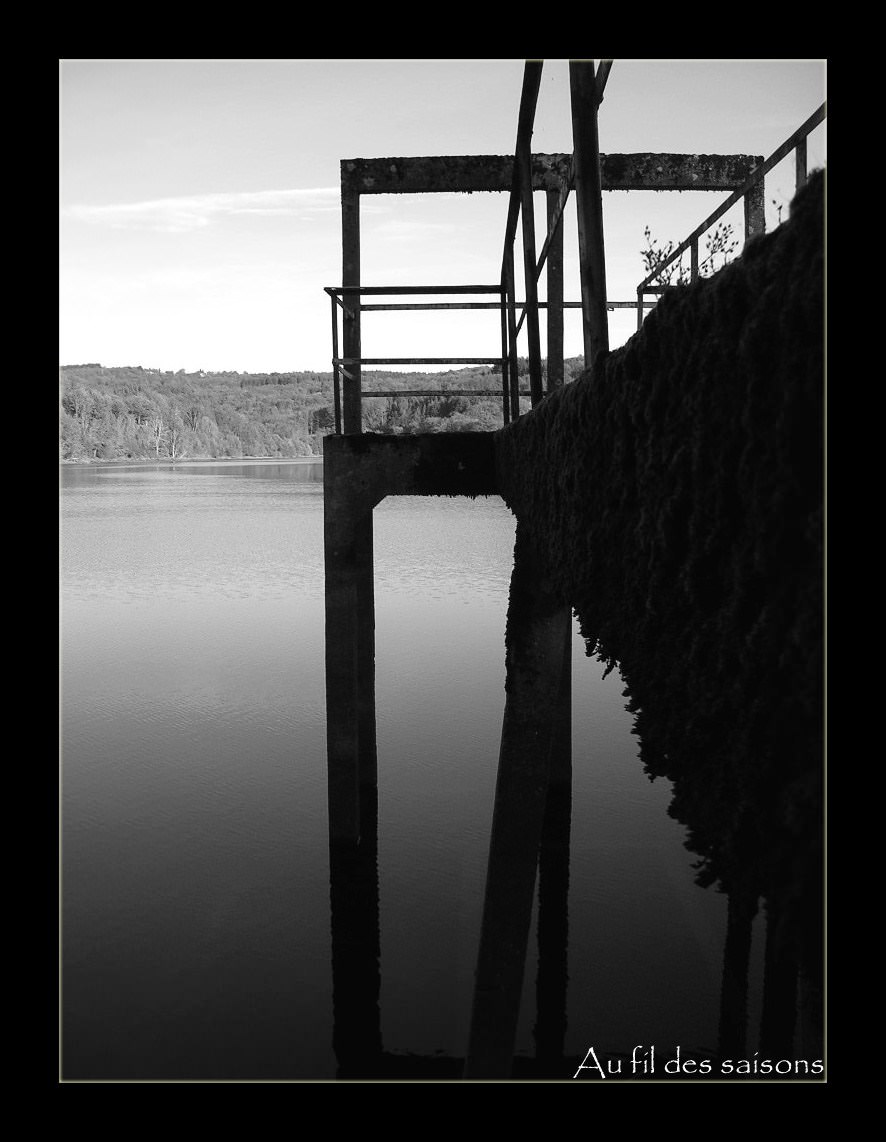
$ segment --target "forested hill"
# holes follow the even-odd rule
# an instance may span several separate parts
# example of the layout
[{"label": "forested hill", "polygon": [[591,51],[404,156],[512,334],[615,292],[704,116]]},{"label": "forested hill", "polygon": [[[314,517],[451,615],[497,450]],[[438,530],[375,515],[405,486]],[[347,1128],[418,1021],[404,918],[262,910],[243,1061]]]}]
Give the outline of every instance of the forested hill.
[{"label": "forested hill", "polygon": [[[332,372],[250,373],[164,372],[139,366],[106,368],[97,363],[61,367],[61,447],[64,460],[166,459],[187,458],[296,457],[322,453],[322,437],[334,430]],[[499,391],[500,375],[488,367],[474,367],[433,374],[364,371],[363,393],[373,390],[433,390],[434,396],[365,399],[364,430],[381,433],[488,430],[502,426],[501,399],[446,396],[447,390],[468,388]],[[579,358],[567,362],[567,379],[581,370]],[[521,388],[528,388],[528,376],[521,376]],[[526,361],[520,360],[521,375],[526,373]]]}]

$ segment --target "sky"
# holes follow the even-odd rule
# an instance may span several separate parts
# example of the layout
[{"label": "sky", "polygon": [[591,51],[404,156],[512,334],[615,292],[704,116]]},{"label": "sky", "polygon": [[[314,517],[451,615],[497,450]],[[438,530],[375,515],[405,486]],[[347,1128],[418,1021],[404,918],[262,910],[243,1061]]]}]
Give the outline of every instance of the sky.
[{"label": "sky", "polygon": [[[522,59],[255,60],[65,59],[60,61],[60,364],[138,365],[168,371],[278,372],[331,369],[331,308],[323,287],[341,284],[340,163],[341,159],[431,155],[513,154],[524,64]],[[826,98],[826,60],[614,60],[599,115],[600,151],[771,154]],[[362,277],[365,285],[492,284],[499,280],[507,206],[504,194],[367,196],[361,202]],[[641,255],[647,225],[658,242],[680,241],[728,196],[724,193],[603,192],[607,298],[631,301],[645,273]],[[364,356],[484,356],[500,352],[498,314],[445,311],[431,314],[371,313],[363,317]],[[545,61],[531,148],[537,152],[572,152],[567,59]],[[766,180],[767,228],[786,217],[793,186],[793,164],[786,160]],[[575,215],[569,207],[564,218],[566,301],[580,300]],[[610,345],[621,345],[636,327],[629,311],[610,314]],[[582,342],[578,313],[566,312],[565,355],[580,355]],[[809,136],[809,168],[825,165],[826,121]],[[536,198],[537,248],[543,243],[544,198]],[[740,207],[726,218],[743,239]]]}]

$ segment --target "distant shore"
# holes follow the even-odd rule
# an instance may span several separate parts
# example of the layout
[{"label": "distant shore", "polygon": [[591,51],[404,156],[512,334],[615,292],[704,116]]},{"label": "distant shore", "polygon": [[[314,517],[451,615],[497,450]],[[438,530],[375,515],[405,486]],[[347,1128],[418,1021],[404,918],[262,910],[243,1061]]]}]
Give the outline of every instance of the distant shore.
[{"label": "distant shore", "polygon": [[169,457],[145,458],[115,458],[111,459],[93,458],[64,458],[60,460],[60,465],[118,466],[164,466],[238,464],[249,463],[284,464],[307,464],[322,463],[323,459],[321,454],[311,456],[290,457],[246,456],[237,458],[227,457],[214,458],[208,457],[182,457],[173,459]]}]

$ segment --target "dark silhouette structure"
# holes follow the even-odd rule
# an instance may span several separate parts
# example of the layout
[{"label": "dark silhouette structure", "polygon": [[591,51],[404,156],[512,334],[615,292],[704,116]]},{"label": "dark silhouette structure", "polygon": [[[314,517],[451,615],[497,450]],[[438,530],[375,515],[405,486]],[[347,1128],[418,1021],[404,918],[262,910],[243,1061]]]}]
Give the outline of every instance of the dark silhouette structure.
[{"label": "dark silhouette structure", "polygon": [[[570,818],[569,651],[571,613],[577,613],[589,653],[622,668],[647,773],[673,781],[671,814],[686,825],[701,885],[716,886],[729,897],[720,1016],[720,1055],[745,1051],[751,925],[762,901],[767,923],[761,1052],[776,1058],[819,1058],[823,1049],[822,497],[823,289],[823,174],[812,177],[796,197],[790,220],[768,237],[753,225],[762,191],[748,194],[748,241],[741,257],[714,278],[667,290],[631,342],[613,353],[607,351],[599,192],[619,176],[630,181],[650,156],[600,156],[596,151],[596,111],[608,71],[603,63],[573,72],[574,162],[527,151],[538,77],[527,64],[515,159],[380,160],[343,162],[344,281],[337,293],[345,312],[343,357],[345,434],[325,441],[326,658],[336,1044],[342,1078],[392,1074],[379,1034],[372,509],[385,495],[502,495],[518,521],[506,640],[507,694],[470,1036],[462,1073],[465,1079],[509,1078],[537,867],[541,869],[536,1077],[564,1064],[568,860]],[[500,432],[400,437],[361,434],[359,195],[372,191],[505,189],[513,193],[501,282],[503,428]],[[569,387],[551,384],[546,395],[536,374],[538,304],[527,287],[532,412],[516,416],[512,247],[521,202],[526,219],[533,188],[559,193],[572,182],[578,197],[588,369]],[[695,156],[716,178],[744,157]],[[655,171],[679,182],[680,156],[660,156]],[[549,198],[550,250],[558,206]],[[534,247],[527,237],[523,255],[535,267]],[[730,188],[746,184],[744,167]]]},{"label": "dark silhouette structure", "polygon": [[807,1057],[821,1052],[823,755],[822,609],[823,177],[819,172],[795,199],[790,220],[771,235],[759,238],[714,278],[668,291],[636,337],[576,382],[496,436],[497,467],[505,500],[531,533],[538,553],[556,553],[546,570],[576,611],[590,651],[620,667],[630,693],[645,769],[675,783],[671,814],[687,826],[690,848],[699,855],[699,883],[718,886],[730,895],[722,1026],[724,1042],[741,1043],[750,925],[760,898],[766,901],[767,949],[761,1050],[782,1058],[793,1052],[797,986],[800,978]]}]

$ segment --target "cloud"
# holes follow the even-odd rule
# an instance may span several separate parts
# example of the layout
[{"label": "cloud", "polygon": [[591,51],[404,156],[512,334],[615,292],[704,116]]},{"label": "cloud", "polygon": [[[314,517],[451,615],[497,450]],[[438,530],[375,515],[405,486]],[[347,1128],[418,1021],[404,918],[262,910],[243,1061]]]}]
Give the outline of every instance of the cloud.
[{"label": "cloud", "polygon": [[341,191],[337,186],[283,190],[223,193],[164,198],[132,203],[98,205],[73,205],[63,210],[63,216],[79,221],[120,229],[148,230],[171,233],[182,233],[206,227],[224,218],[243,215],[308,217],[319,213],[338,211]]},{"label": "cloud", "polygon": [[388,242],[402,242],[411,244],[423,238],[446,237],[460,233],[459,227],[452,223],[439,223],[393,218],[372,226],[371,233],[373,238],[381,238]]}]

